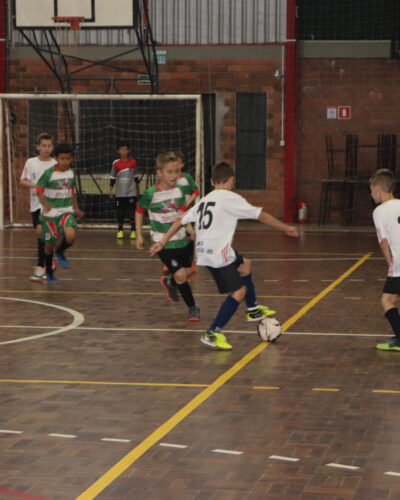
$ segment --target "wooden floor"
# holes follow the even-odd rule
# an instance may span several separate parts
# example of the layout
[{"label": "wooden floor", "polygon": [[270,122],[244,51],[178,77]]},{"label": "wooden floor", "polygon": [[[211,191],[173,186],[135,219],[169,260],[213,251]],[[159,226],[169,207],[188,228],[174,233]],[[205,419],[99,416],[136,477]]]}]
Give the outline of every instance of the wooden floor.
[{"label": "wooden floor", "polygon": [[206,270],[199,270],[191,282],[203,315],[200,323],[188,324],[184,304],[168,304],[159,282],[161,265],[126,240],[119,244],[111,231],[80,230],[75,248],[70,249],[71,270],[57,270],[59,284],[51,286],[28,281],[35,252],[32,229],[0,231],[0,499],[62,500],[98,498],[102,500],[171,499],[185,500],[300,499],[400,499],[400,354],[376,352],[374,345],[391,334],[378,304],[386,269],[373,233],[307,232],[299,242],[254,226],[239,232],[234,246],[252,260],[259,302],[275,308],[287,332],[274,344],[259,343],[253,323],[245,323],[245,307],[241,307],[226,329],[233,352],[212,352],[198,342],[202,330],[207,327],[222,300]]}]

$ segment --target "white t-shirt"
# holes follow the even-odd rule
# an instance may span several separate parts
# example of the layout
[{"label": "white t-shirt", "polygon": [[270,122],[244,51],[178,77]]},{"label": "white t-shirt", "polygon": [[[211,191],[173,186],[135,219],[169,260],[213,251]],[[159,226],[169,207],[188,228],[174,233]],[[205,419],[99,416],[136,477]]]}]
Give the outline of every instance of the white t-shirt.
[{"label": "white t-shirt", "polygon": [[381,204],[373,211],[373,218],[376,229],[378,240],[380,243],[384,238],[388,241],[393,260],[388,272],[388,277],[400,277],[400,199],[392,199]]},{"label": "white t-shirt", "polygon": [[197,264],[201,266],[208,266],[216,268],[227,266],[235,260],[235,253],[231,246],[238,220],[243,219],[258,219],[262,210],[262,208],[252,206],[241,196],[236,193],[223,189],[216,189],[204,197],[195,205],[185,213],[182,219],[182,224],[186,224],[190,222],[195,222],[196,238],[196,246]]},{"label": "white t-shirt", "polygon": [[[40,157],[32,157],[27,160],[21,175],[21,179],[26,180],[35,184],[36,184],[39,179],[45,170],[51,167],[57,163],[55,159],[51,158],[47,161],[43,161],[38,158]],[[37,210],[42,208],[40,203],[35,189],[30,187],[30,211],[33,212]]]}]

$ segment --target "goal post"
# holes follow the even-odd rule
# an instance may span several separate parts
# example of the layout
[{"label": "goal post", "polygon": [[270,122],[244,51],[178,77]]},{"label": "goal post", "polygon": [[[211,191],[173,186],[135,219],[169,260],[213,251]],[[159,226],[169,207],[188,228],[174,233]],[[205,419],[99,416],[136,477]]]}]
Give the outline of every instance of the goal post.
[{"label": "goal post", "polygon": [[164,150],[182,151],[185,159],[185,168],[195,179],[202,194],[204,193],[203,110],[201,94],[175,94],[159,95],[131,94],[0,94],[0,152],[2,168],[0,174],[0,227],[30,225],[29,204],[29,190],[20,186],[19,181],[26,159],[37,155],[35,148],[35,137],[42,132],[49,132],[56,142],[67,142],[72,144],[75,152],[74,167],[76,173],[78,200],[85,214],[84,226],[114,226],[116,222],[115,204],[108,195],[109,179],[112,163],[117,158],[116,147],[120,141],[130,144],[132,157],[137,160],[141,192],[150,185],[155,183],[156,175],[155,157]]}]

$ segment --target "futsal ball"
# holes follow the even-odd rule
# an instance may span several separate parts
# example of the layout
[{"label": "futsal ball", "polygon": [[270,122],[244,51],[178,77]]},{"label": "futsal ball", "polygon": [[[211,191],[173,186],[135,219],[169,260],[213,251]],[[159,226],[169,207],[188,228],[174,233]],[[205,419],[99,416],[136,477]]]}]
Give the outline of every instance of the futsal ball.
[{"label": "futsal ball", "polygon": [[275,318],[263,318],[258,325],[257,329],[258,335],[261,340],[268,342],[273,342],[277,340],[282,333],[281,323]]}]

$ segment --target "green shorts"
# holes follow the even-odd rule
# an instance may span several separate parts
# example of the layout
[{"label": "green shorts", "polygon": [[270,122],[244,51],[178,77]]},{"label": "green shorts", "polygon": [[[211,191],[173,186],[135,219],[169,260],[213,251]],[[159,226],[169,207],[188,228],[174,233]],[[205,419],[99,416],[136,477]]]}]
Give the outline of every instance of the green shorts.
[{"label": "green shorts", "polygon": [[68,213],[57,217],[47,217],[43,215],[40,216],[40,219],[42,226],[41,240],[45,243],[53,243],[62,235],[64,227],[72,227],[77,228],[77,224],[74,214]]}]

